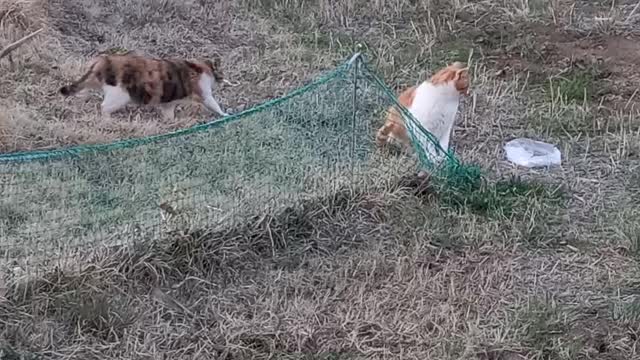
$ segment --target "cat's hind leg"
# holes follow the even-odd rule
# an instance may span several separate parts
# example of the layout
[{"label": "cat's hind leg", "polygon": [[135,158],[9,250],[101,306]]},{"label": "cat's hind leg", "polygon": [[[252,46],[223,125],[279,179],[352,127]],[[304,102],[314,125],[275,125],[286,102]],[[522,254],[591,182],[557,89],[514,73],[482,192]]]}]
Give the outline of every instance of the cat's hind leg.
[{"label": "cat's hind leg", "polygon": [[223,117],[225,117],[229,115],[228,113],[224,112],[218,103],[213,97],[211,94],[206,94],[203,99],[203,103],[207,109],[216,113]]},{"label": "cat's hind leg", "polygon": [[199,94],[202,100],[203,105],[209,110],[216,113],[221,116],[224,117],[228,116],[229,114],[222,110],[221,106],[218,103],[213,97],[212,92],[212,86],[214,82],[212,78],[208,76],[201,76],[198,82]]}]

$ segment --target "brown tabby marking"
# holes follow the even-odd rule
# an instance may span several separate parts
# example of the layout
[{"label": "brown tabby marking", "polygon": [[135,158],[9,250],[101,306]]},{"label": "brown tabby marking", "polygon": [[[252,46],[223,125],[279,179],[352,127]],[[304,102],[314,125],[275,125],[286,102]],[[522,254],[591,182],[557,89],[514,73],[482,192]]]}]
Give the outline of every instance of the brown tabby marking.
[{"label": "brown tabby marking", "polygon": [[178,102],[189,100],[202,103],[210,110],[223,116],[227,115],[212,97],[212,87],[217,82],[222,82],[224,78],[219,59],[209,60],[160,59],[144,57],[139,55],[126,54],[122,55],[100,55],[92,61],[88,71],[78,80],[59,89],[60,93],[65,96],[73,95],[85,89],[102,89],[104,93],[104,100],[102,106],[103,114],[108,115],[123,107],[130,102],[143,105],[160,105],[165,116],[173,119],[175,106]]}]

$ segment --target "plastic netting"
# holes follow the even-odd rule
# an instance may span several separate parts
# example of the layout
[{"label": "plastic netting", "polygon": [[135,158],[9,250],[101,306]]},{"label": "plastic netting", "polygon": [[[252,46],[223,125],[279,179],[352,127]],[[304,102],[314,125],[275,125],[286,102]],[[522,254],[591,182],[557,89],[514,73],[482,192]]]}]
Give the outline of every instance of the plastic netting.
[{"label": "plastic netting", "polygon": [[[159,240],[176,231],[229,225],[255,215],[294,206],[304,200],[324,196],[344,188],[376,189],[422,167],[431,169],[433,180],[449,187],[472,181],[477,177],[474,170],[459,163],[453,154],[446,154],[437,167],[424,145],[432,138],[405,109],[399,107],[393,93],[359,58],[354,59],[288,95],[226,118],[173,133],[100,145],[91,145],[48,151],[36,151],[0,155],[0,250],[5,259],[28,266],[46,265],[99,246],[109,246]],[[376,147],[374,139],[389,106],[395,106],[404,114],[417,154],[394,154]]]}]

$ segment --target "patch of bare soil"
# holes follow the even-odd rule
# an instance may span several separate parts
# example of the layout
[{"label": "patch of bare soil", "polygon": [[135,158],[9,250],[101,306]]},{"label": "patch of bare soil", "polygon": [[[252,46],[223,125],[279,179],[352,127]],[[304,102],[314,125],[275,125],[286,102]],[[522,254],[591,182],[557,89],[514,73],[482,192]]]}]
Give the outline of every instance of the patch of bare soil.
[{"label": "patch of bare soil", "polygon": [[617,107],[626,106],[630,102],[640,102],[637,92],[640,87],[640,69],[637,65],[637,60],[640,56],[640,37],[628,35],[587,34],[583,32],[571,31],[548,24],[531,23],[523,26],[518,30],[512,28],[490,29],[475,35],[475,42],[485,49],[489,62],[495,66],[499,74],[530,72],[532,81],[542,83],[550,77],[559,76],[574,68],[584,71],[590,71],[596,82],[598,101]]},{"label": "patch of bare soil", "polygon": [[[640,69],[637,64],[637,60],[640,56],[640,38],[625,37],[612,35],[587,38],[575,41],[563,42],[557,41],[556,46],[559,55],[573,63],[600,66],[608,76],[607,80],[604,84],[611,96],[608,100],[613,101],[628,101],[640,88]],[[635,100],[640,101],[640,97]]]}]

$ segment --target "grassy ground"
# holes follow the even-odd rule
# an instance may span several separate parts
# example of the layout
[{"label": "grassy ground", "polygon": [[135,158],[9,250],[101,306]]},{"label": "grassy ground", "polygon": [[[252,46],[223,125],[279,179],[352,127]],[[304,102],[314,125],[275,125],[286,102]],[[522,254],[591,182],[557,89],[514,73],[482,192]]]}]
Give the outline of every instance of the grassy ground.
[{"label": "grassy ground", "polygon": [[[220,90],[222,105],[238,110],[293,89],[352,53],[354,43],[361,43],[388,84],[400,88],[418,81],[445,62],[472,59],[474,96],[466,101],[452,142],[463,160],[478,162],[493,179],[521,178],[492,188],[463,208],[413,186],[395,186],[378,194],[338,194],[307,204],[305,212],[275,214],[223,233],[200,231],[178,238],[172,243],[131,252],[97,254],[94,266],[77,277],[54,272],[31,288],[7,288],[0,306],[0,334],[9,352],[44,354],[48,358],[176,358],[384,359],[639,359],[640,309],[640,106],[640,8],[637,1],[369,1],[235,0],[208,5],[205,1],[61,0],[8,2],[0,2],[1,43],[46,23],[47,32],[0,64],[0,150],[8,151],[104,141],[163,132],[207,119],[204,110],[188,108],[179,113],[175,124],[163,123],[153,110],[130,108],[106,124],[97,118],[98,97],[62,100],[54,92],[64,82],[81,75],[80,65],[93,53],[117,49],[135,50],[156,55],[203,55],[221,52],[229,79],[241,85]],[[516,169],[503,160],[502,144],[516,136],[527,136],[558,144],[563,154],[563,167],[550,170]],[[4,353],[1,358],[16,359],[16,353]]]}]

